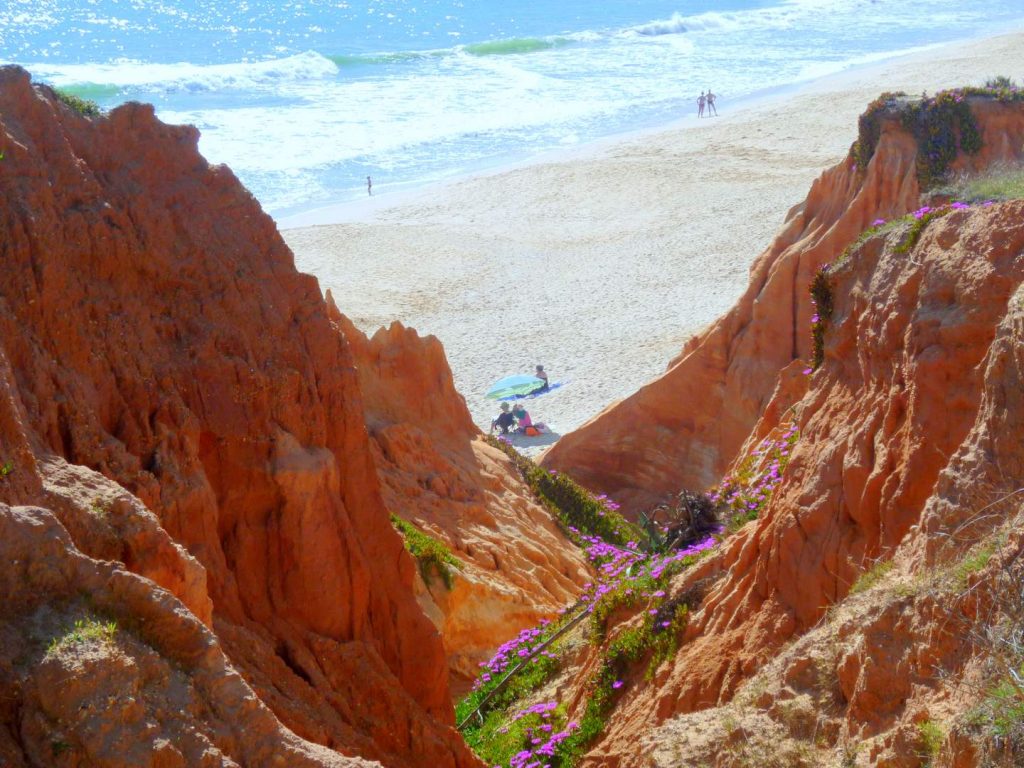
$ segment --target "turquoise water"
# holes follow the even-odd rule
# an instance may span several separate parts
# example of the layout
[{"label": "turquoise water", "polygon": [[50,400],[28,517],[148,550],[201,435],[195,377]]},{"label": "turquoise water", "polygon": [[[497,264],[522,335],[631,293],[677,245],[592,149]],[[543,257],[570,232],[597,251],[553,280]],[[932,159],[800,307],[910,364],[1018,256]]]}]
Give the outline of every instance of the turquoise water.
[{"label": "turquoise water", "polygon": [[1009,0],[943,6],[921,0],[724,0],[621,0],[617,2],[457,0],[309,0],[212,2],[208,0],[9,0],[0,9],[0,60],[25,65],[36,77],[110,107],[131,99],[152,102],[166,122],[195,124],[201,131],[200,149],[212,162],[227,162],[273,216],[281,216],[366,195],[365,176],[371,175],[378,195],[634,129],[659,125],[693,112],[695,97],[705,88],[716,90],[723,111],[743,98],[905,50],[1017,26],[1024,22],[1024,2]]}]

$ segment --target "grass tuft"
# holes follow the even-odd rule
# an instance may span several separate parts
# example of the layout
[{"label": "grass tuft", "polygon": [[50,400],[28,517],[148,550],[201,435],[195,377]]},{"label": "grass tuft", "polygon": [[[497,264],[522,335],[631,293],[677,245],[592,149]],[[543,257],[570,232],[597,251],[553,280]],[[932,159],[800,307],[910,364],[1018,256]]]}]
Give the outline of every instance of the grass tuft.
[{"label": "grass tuft", "polygon": [[938,756],[946,737],[945,733],[941,726],[930,720],[926,720],[918,724],[918,747],[925,766],[931,766]]},{"label": "grass tuft", "polygon": [[1024,199],[1024,166],[1020,165],[992,167],[980,175],[963,177],[936,189],[935,193],[947,196],[951,199],[970,203],[993,202]]},{"label": "grass tuft", "polygon": [[851,595],[860,593],[869,590],[882,580],[893,568],[893,561],[880,561],[875,563],[872,567],[860,575],[851,587],[850,592]]},{"label": "grass tuft", "polygon": [[67,647],[94,641],[102,643],[108,643],[113,642],[119,626],[115,620],[101,621],[93,618],[77,619],[71,628],[62,635],[51,639],[46,650],[47,655],[54,654]]},{"label": "grass tuft", "polygon": [[454,579],[452,568],[461,569],[464,565],[456,558],[445,544],[421,531],[413,525],[394,514],[391,514],[391,522],[403,537],[406,548],[418,562],[422,576],[425,582],[429,583],[431,573],[437,573],[449,591],[453,587]]}]

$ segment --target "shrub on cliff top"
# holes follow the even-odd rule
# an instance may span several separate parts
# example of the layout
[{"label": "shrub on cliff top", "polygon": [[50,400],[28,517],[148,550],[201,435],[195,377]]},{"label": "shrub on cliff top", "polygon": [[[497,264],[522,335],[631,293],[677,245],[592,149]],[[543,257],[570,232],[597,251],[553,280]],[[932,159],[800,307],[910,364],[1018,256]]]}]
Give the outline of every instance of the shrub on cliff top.
[{"label": "shrub on cliff top", "polygon": [[858,119],[858,138],[851,148],[850,153],[857,170],[862,174],[866,169],[868,164],[874,153],[881,134],[881,121],[884,113],[896,107],[898,100],[906,96],[905,92],[884,92],[880,96],[870,103],[865,111]]},{"label": "shrub on cliff top", "polygon": [[917,143],[917,174],[921,189],[930,189],[943,179],[949,166],[961,151],[967,154],[976,154],[982,147],[981,135],[964,93],[960,90],[942,91],[931,98],[925,98],[918,102],[908,103],[902,110],[901,121],[904,128],[914,135]]},{"label": "shrub on cliff top", "polygon": [[908,101],[902,92],[886,92],[872,102],[858,120],[858,139],[850,148],[850,159],[858,173],[864,173],[875,152],[881,133],[882,120],[887,116],[899,119],[903,127],[914,136],[917,144],[917,174],[920,187],[924,190],[930,189],[942,180],[958,153],[975,154],[982,148],[982,137],[967,100],[971,97],[994,99],[1004,103],[1024,101],[1024,91],[1009,78],[1002,76],[989,79],[984,86],[971,86],[943,91],[930,98],[923,93],[920,99]]},{"label": "shrub on cliff top", "polygon": [[94,117],[102,115],[102,111],[96,102],[82,98],[65,90],[57,88],[53,88],[54,95],[63,103],[79,114],[85,116]]},{"label": "shrub on cliff top", "polygon": [[443,543],[424,533],[408,522],[391,513],[391,522],[403,537],[406,548],[418,562],[423,580],[429,584],[430,572],[436,572],[448,589],[452,589],[454,576],[450,568],[461,568],[462,564]]}]

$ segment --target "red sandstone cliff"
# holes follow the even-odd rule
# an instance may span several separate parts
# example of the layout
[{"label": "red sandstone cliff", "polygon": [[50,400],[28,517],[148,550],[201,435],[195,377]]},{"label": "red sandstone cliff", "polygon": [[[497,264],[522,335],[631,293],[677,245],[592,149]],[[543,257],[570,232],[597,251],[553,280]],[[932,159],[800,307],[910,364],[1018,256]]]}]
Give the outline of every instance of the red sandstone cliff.
[{"label": "red sandstone cliff", "polygon": [[442,346],[433,336],[423,339],[397,322],[368,339],[344,317],[336,316],[354,350],[374,456],[382,482],[385,503],[391,511],[446,543],[462,563],[450,589],[437,579],[420,589],[422,603],[444,636],[455,690],[463,692],[483,661],[512,633],[534,624],[576,600],[583,584],[592,578],[579,549],[567,541],[548,512],[539,506],[506,455],[482,441],[461,396],[455,391]]},{"label": "red sandstone cliff", "polygon": [[[875,217],[888,218],[916,205],[915,143],[890,121],[862,182],[845,164],[826,172],[768,253],[754,267],[751,288],[737,308],[707,331],[661,379],[585,427],[550,463],[583,461],[584,477],[598,478],[601,467],[633,460],[608,414],[667,418],[636,429],[646,436],[654,425],[680,430],[680,447],[664,445],[665,456],[641,448],[640,478],[669,484],[669,457],[676,451],[675,482],[702,484],[740,466],[765,436],[792,422],[800,432],[781,480],[758,519],[727,540],[720,552],[673,580],[669,599],[710,578],[706,595],[691,615],[677,655],[649,681],[634,673],[582,766],[822,766],[1018,765],[1024,750],[1024,731],[994,722],[1000,702],[991,694],[1024,664],[1023,538],[1020,534],[1024,477],[1018,438],[1024,421],[1024,200],[951,211],[927,223],[916,246],[905,247],[915,223],[904,219],[859,243],[829,272],[835,309],[824,338],[824,362],[812,376],[804,375],[800,356],[810,358],[810,315],[804,302],[813,267],[835,260]],[[1024,150],[1024,109],[983,101],[974,105],[989,150],[974,158],[974,168]],[[593,647],[576,660],[576,680],[587,680],[601,657]],[[587,691],[568,681],[569,716],[580,717]],[[626,470],[615,470],[603,487],[623,494]],[[608,637],[644,618],[625,612]],[[646,499],[629,480],[634,505]],[[598,460],[600,446],[613,455]]]},{"label": "red sandstone cliff", "polygon": [[[412,597],[415,567],[389,523],[351,350],[312,278],[298,273],[272,222],[226,168],[208,165],[197,152],[195,128],[163,126],[148,106],[128,104],[97,120],[80,117],[16,68],[0,68],[0,407],[0,501],[2,577],[7,600],[0,606],[1,754],[13,765],[76,759],[104,765],[251,765],[356,764],[310,742],[396,766],[466,766],[478,764],[453,729],[443,642]],[[74,620],[89,626],[111,619],[118,631],[78,642]],[[52,685],[70,675],[76,680],[67,697],[54,698]]]},{"label": "red sandstone cliff", "polygon": [[[950,214],[929,224],[918,247],[905,254],[894,250],[909,225],[866,241],[834,275],[836,313],[826,337],[826,362],[792,398],[800,435],[783,479],[761,517],[730,540],[722,553],[676,581],[674,591],[712,573],[719,578],[692,619],[673,664],[619,705],[606,737],[584,764],[633,766],[766,765],[922,766],[921,723],[936,723],[943,766],[1018,765],[979,722],[985,718],[982,702],[1000,675],[995,652],[985,639],[1024,622],[1019,592],[1024,545],[1020,532],[1024,470],[1017,438],[1023,425],[1024,201]],[[885,574],[877,588],[848,596],[859,576],[870,569]],[[778,423],[774,413],[758,424],[762,431]]]},{"label": "red sandstone cliff", "polygon": [[[663,375],[558,441],[543,458],[544,466],[571,473],[587,487],[607,493],[633,512],[659,503],[682,487],[704,489],[717,482],[744,443],[771,397],[781,370],[793,361],[810,357],[809,319],[813,311],[806,288],[819,266],[831,261],[877,218],[891,219],[919,208],[920,196],[915,171],[917,149],[912,137],[889,119],[867,169],[857,169],[848,161],[827,170],[813,185],[805,201],[792,209],[778,236],[752,266],[749,287],[732,310],[691,340]],[[983,138],[982,152],[970,157],[961,155],[952,171],[976,169],[1024,157],[1024,114],[1018,106],[985,99],[971,99]]]}]

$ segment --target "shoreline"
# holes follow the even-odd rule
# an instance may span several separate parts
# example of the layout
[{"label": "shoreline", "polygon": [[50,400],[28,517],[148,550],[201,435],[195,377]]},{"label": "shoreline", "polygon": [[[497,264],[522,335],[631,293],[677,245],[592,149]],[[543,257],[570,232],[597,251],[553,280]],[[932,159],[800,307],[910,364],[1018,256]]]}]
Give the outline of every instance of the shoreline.
[{"label": "shoreline", "polygon": [[486,430],[496,410],[482,395],[493,380],[543,364],[553,381],[571,382],[558,391],[532,402],[531,415],[564,434],[661,374],[688,337],[726,312],[747,286],[750,265],[771,241],[791,209],[805,198],[814,178],[844,157],[856,136],[858,115],[883,90],[913,93],[975,83],[1003,73],[1019,79],[1024,69],[1024,31],[1013,32],[949,44],[836,72],[710,120],[680,118],[673,125],[610,137],[508,167],[446,181],[392,200],[389,195],[348,208],[342,221],[282,230],[301,270],[315,275],[350,319],[367,334],[395,320],[443,342],[456,384],[477,424]]},{"label": "shoreline", "polygon": [[[598,137],[577,145],[550,149],[530,156],[455,174],[449,177],[407,183],[408,187],[370,196],[320,205],[274,219],[280,231],[366,220],[384,209],[415,203],[418,199],[474,178],[500,175],[537,164],[582,161],[619,144],[642,140],[659,134],[700,127],[695,114],[686,114],[667,122]],[[1024,18],[1013,29],[985,33],[941,43],[936,43],[868,56],[866,61],[844,65],[838,70],[762,90],[725,103],[730,106],[727,116],[740,116],[752,109],[774,106],[815,88],[841,84],[843,77],[854,77],[866,70],[902,61],[910,63],[936,52],[970,46],[989,40],[1024,33]]]}]

